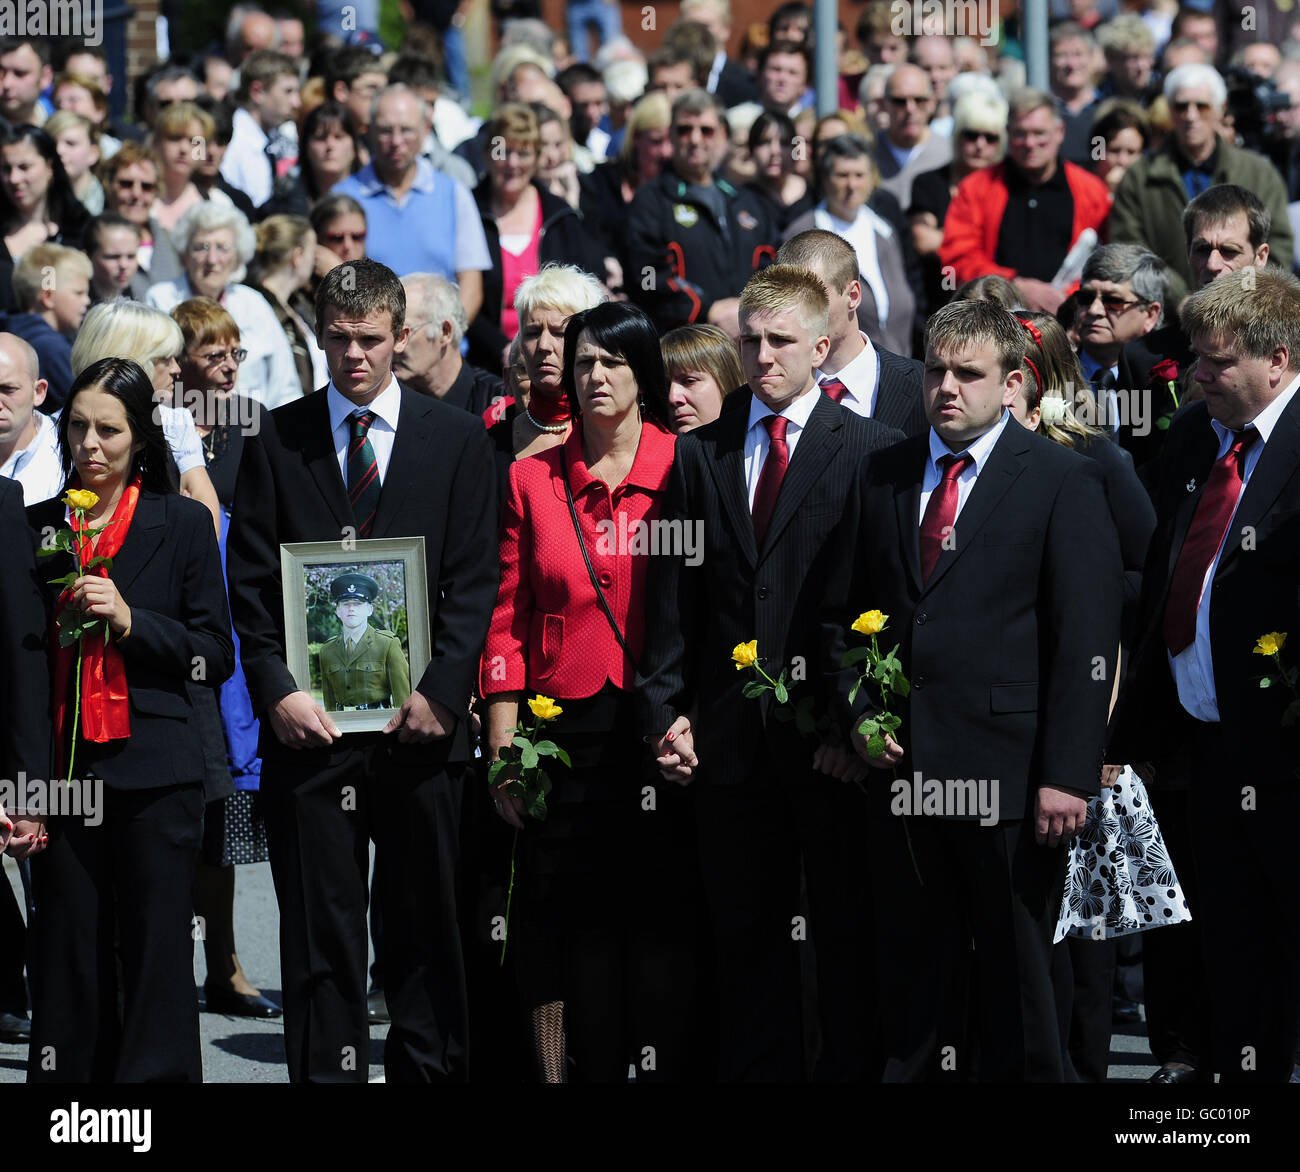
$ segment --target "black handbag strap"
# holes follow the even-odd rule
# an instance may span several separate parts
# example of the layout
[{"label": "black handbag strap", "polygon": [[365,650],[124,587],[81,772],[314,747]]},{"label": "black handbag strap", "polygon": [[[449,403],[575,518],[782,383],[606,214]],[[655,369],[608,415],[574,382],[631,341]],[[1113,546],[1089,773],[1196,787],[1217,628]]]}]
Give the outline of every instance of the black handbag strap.
[{"label": "black handbag strap", "polygon": [[635,673],[638,665],[619,627],[596,575],[581,530],[569,478],[569,467],[564,444],[560,444],[561,464],[567,502],[573,528],[592,584],[599,604],[622,650],[631,662]]}]

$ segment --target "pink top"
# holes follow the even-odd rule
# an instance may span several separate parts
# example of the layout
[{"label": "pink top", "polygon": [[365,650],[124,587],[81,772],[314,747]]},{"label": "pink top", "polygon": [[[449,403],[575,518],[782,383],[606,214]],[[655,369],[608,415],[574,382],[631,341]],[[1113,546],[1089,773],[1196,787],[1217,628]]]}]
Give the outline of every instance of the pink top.
[{"label": "pink top", "polygon": [[527,247],[516,256],[505,248],[501,249],[502,276],[503,280],[501,327],[506,337],[513,340],[519,329],[518,313],[514,306],[514,295],[521,282],[528,277],[537,274],[540,270],[539,250],[542,221],[541,201],[538,197],[535,221]]}]

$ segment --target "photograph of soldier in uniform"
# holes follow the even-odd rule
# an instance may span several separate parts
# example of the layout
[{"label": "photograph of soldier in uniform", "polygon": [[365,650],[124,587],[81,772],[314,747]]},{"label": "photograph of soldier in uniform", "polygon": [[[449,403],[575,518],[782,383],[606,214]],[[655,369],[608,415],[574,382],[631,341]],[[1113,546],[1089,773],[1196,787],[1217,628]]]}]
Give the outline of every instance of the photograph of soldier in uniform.
[{"label": "photograph of soldier in uniform", "polygon": [[335,576],[328,587],[342,631],[322,644],[319,653],[323,707],[328,711],[347,711],[400,708],[411,692],[408,661],[398,636],[391,631],[379,628],[370,621],[381,589],[375,579],[364,573],[350,572]]}]

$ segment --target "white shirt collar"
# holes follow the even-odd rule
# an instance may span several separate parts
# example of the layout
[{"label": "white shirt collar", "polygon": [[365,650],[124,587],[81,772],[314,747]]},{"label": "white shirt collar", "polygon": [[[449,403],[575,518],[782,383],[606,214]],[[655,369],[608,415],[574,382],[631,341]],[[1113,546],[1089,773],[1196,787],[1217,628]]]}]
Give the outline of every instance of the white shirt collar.
[{"label": "white shirt collar", "polygon": [[864,343],[864,349],[847,364],[838,371],[832,372],[823,367],[816,371],[815,375],[819,381],[830,378],[836,378],[843,382],[850,393],[856,398],[861,398],[859,390],[869,395],[874,389],[878,380],[879,361],[875,348],[865,332],[858,331]]},{"label": "white shirt collar", "polygon": [[1010,411],[1004,408],[999,421],[971,444],[955,452],[943,441],[932,426],[929,435],[929,450],[931,463],[937,466],[945,456],[967,454],[972,457],[974,464],[974,475],[979,475],[1002,434],[1010,418]]},{"label": "white shirt collar", "polygon": [[387,383],[382,391],[364,407],[359,407],[340,392],[331,380],[327,390],[327,400],[329,409],[331,432],[336,431],[346,419],[362,410],[370,410],[394,432],[397,428],[401,399],[399,385],[391,371]]},{"label": "white shirt collar", "polygon": [[[31,442],[25,447],[13,452],[0,470],[0,475],[16,479],[21,471],[41,454],[48,451],[59,453],[57,426],[53,417],[47,415],[38,408],[34,408],[33,415],[36,426]],[[37,503],[29,498],[26,503]]]},{"label": "white shirt collar", "polygon": [[[1267,443],[1274,428],[1300,385],[1300,374],[1287,385],[1284,390],[1247,425],[1247,429],[1254,428],[1259,434],[1263,442]],[[1216,420],[1211,419],[1212,426],[1220,442],[1220,452],[1226,452],[1231,443],[1232,431]]]},{"label": "white shirt collar", "polygon": [[[779,413],[800,430],[805,427],[817,403],[820,393],[814,385],[812,390],[800,396]],[[755,395],[751,400],[748,428],[752,429],[765,417],[776,414]]]}]

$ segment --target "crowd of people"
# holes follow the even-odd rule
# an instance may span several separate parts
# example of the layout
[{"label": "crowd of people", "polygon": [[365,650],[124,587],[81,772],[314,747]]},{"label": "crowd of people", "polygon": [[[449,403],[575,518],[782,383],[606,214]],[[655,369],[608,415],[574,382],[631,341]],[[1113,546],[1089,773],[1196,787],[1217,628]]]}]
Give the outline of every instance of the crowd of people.
[{"label": "crowd of people", "polygon": [[[371,1025],[386,1023],[385,1074],[393,1082],[1106,1081],[1112,1028],[1144,1014],[1158,1083],[1290,1080],[1300,1040],[1300,926],[1283,846],[1297,809],[1294,678],[1284,643],[1300,618],[1300,283],[1293,273],[1300,148],[1300,24],[1271,6],[1249,38],[1202,3],[1062,3],[1050,30],[1050,89],[1028,89],[1015,4],[994,29],[898,26],[896,5],[873,3],[837,37],[838,109],[817,116],[810,5],[786,2],[733,46],[729,0],[688,0],[648,54],[620,34],[617,4],[571,4],[567,37],[527,17],[502,23],[485,118],[471,118],[460,24],[411,24],[395,52],[323,3],[314,39],[298,19],[237,5],[225,47],[179,46],[143,78],[114,79],[100,47],[0,36],[0,515],[11,539],[3,570],[3,776],[39,782],[5,789],[0,839],[19,866],[27,913],[0,883],[0,1039],[29,1042],[31,1082],[202,1081],[192,926],[202,924],[207,1011],[282,1020],[291,1081],[364,1081]],[[279,907],[282,1005],[257,989],[236,953],[235,866],[269,860]],[[309,553],[330,568],[299,615],[289,568]],[[406,547],[407,603],[391,604],[386,556]],[[108,94],[132,81],[132,119],[110,119]]]}]

